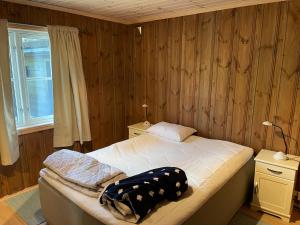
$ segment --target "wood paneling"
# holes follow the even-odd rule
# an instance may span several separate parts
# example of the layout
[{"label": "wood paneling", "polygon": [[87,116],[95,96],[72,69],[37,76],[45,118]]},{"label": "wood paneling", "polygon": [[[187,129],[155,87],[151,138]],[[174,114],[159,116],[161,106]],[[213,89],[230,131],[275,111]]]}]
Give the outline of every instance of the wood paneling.
[{"label": "wood paneling", "polygon": [[[233,9],[164,20],[142,24],[143,34],[139,36],[135,30],[135,37],[133,41],[133,54],[139,56],[133,58],[134,72],[135,76],[132,82],[132,103],[128,111],[131,122],[136,122],[144,119],[143,114],[137,113],[142,111],[139,96],[146,95],[151,115],[150,122],[154,123],[163,120],[195,127],[201,136],[232,141],[252,147],[257,151],[265,147],[276,150],[284,149],[283,141],[273,129],[262,126],[262,121],[271,120],[282,126],[288,136],[289,153],[299,154],[300,128],[300,69],[300,2],[296,0],[287,2],[277,3]],[[149,47],[159,44],[158,37],[164,42],[157,47]],[[152,27],[164,27],[166,34],[159,29]],[[147,81],[137,83],[136,78]],[[141,46],[147,46],[141,54]],[[160,54],[165,47],[168,52]],[[152,82],[155,77],[159,78],[156,82]]]},{"label": "wood paneling", "polygon": [[[94,19],[72,14],[10,3],[0,1],[0,18],[4,18],[12,22],[44,26],[49,25],[62,25],[78,27],[81,45],[83,65],[87,88],[92,139],[92,143],[85,144],[82,148],[78,143],[71,147],[75,150],[89,151],[92,149],[97,149],[124,139],[127,137],[126,125],[126,109],[127,95],[123,95],[128,87],[125,81],[129,77],[126,73],[130,71],[128,68],[131,61],[131,45],[129,39],[130,31],[130,27],[123,25]],[[4,195],[12,193],[33,185],[37,183],[38,173],[42,166],[42,162],[49,154],[53,152],[53,130],[47,130],[45,131],[19,136],[20,150],[21,157],[15,165],[7,167],[0,166],[0,197]]]},{"label": "wood paneling", "polygon": [[[264,147],[276,150],[284,149],[283,142],[274,129],[261,126],[263,120],[271,120],[282,126],[290,137],[288,141],[290,153],[299,154],[300,124],[300,2],[296,0],[292,1],[213,12],[146,23],[142,24],[142,36],[134,26],[128,26],[61,12],[13,4],[0,1],[0,18],[6,18],[12,22],[40,25],[54,24],[79,27],[84,71],[87,85],[92,138],[92,143],[81,147],[77,144],[73,148],[78,150],[82,148],[86,151],[102,147],[126,138],[127,125],[144,120],[143,103],[149,103],[149,120],[153,123],[163,120],[195,127],[201,136],[232,141],[252,147],[257,151]],[[46,156],[53,152],[52,143],[52,129],[41,132],[20,136],[21,158],[15,165],[10,167],[0,167],[0,196],[20,190],[37,182],[38,172]]]},{"label": "wood paneling", "polygon": [[165,90],[166,88],[166,98],[165,117],[171,122],[176,123],[180,122],[178,116],[180,112],[180,90],[181,76],[180,78],[181,70],[181,50],[182,34],[182,18],[176,18],[172,19],[169,19],[168,28],[168,40],[167,44],[168,44],[167,62],[166,67],[167,65],[167,80]]},{"label": "wood paneling", "polygon": [[131,24],[152,21],[162,19],[196,14],[213,11],[240,7],[274,2],[285,1],[287,0],[203,0],[199,1],[185,0],[151,0],[153,1],[145,0],[124,0],[121,2],[117,1],[99,0],[95,1],[95,0],[45,0],[7,0],[5,1],[16,2],[22,4],[29,5],[72,13],[104,20],[127,24]]}]

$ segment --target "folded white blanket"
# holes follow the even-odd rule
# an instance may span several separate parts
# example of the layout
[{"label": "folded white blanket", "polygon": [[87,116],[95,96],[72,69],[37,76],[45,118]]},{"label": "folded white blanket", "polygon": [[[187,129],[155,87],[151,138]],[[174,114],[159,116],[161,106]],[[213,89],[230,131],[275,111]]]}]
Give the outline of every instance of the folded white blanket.
[{"label": "folded white blanket", "polygon": [[122,171],[116,168],[106,164],[101,163],[97,160],[88,155],[73,151],[64,149],[54,153],[47,157],[44,163],[45,167],[51,170],[65,180],[95,191],[98,191],[102,184],[123,173]]},{"label": "folded white blanket", "polygon": [[89,189],[63,179],[58,175],[50,170],[46,168],[45,168],[40,171],[40,177],[41,177],[47,181],[50,179],[55,180],[87,196],[94,198],[98,198],[103,189],[108,185],[122,179],[126,178],[126,174],[122,173],[105,182],[101,184],[99,189],[97,190]]}]

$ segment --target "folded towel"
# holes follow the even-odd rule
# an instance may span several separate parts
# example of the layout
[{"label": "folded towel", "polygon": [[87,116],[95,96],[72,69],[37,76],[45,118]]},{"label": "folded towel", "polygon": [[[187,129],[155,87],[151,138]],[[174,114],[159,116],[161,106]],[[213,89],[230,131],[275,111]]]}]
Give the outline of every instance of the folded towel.
[{"label": "folded towel", "polygon": [[102,163],[88,155],[73,151],[64,149],[59,151],[55,152],[46,158],[44,162],[45,167],[51,170],[65,180],[79,185],[86,188],[91,189],[98,191],[101,184],[106,182],[110,180],[118,175],[122,174],[122,171],[109,165]]},{"label": "folded towel", "polygon": [[145,172],[116,182],[107,186],[105,190],[101,193],[100,200],[100,204],[106,205],[112,214],[117,218],[135,223],[139,222],[148,214],[152,211],[159,202],[165,199],[172,201],[178,200],[187,189],[188,187],[187,178],[185,172],[179,168],[171,167],[162,167]]},{"label": "folded towel", "polygon": [[97,190],[86,188],[77,184],[65,180],[58,175],[52,171],[46,168],[45,168],[40,171],[40,177],[41,177],[47,181],[49,179],[55,180],[74,190],[75,190],[87,196],[94,198],[98,198],[102,190],[108,185],[122,179],[126,178],[126,175],[123,173],[120,174],[105,182],[101,184],[98,190]]}]

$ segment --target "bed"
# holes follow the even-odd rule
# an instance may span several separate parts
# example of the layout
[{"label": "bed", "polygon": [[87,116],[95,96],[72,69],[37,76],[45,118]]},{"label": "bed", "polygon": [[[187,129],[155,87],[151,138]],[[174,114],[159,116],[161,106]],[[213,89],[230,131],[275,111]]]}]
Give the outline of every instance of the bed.
[{"label": "bed", "polygon": [[[163,203],[140,224],[147,225],[161,224],[166,225],[189,224],[212,225],[226,225],[235,213],[245,201],[251,192],[254,169],[253,150],[247,147],[226,141],[207,139],[192,135],[183,142],[176,142],[148,134],[139,136],[87,154],[100,161],[116,167],[122,170],[129,176],[137,174],[157,167],[170,166],[181,167],[186,173],[190,187],[181,200],[176,202]],[[55,180],[47,179],[40,179],[39,182],[41,203],[44,215],[50,225],[100,225],[104,224],[113,225],[127,225],[131,223],[115,219],[106,208],[100,205],[98,199],[88,197],[63,185]]]}]

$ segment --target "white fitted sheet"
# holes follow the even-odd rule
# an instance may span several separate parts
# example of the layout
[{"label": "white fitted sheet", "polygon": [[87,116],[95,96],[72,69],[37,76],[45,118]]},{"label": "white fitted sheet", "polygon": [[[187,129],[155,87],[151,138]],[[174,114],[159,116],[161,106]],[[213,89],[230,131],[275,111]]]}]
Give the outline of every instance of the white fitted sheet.
[{"label": "white fitted sheet", "polygon": [[[253,149],[229,142],[202,138],[197,136],[192,136],[180,143],[167,140],[149,134],[145,134],[135,138],[114,144],[108,147],[90,153],[88,154],[101,162],[109,164],[122,170],[129,176],[133,175],[155,168],[165,166],[174,166],[182,168],[186,173],[189,182],[190,188],[183,198],[179,201],[165,203],[159,207],[144,220],[141,224],[153,224],[170,225],[181,224],[191,216],[213,195],[253,156]],[[52,179],[45,179],[48,183],[73,202],[89,214],[105,224],[112,225],[125,225],[132,224],[127,222],[116,219],[106,208],[100,205],[98,200],[86,196],[75,191]]]}]

